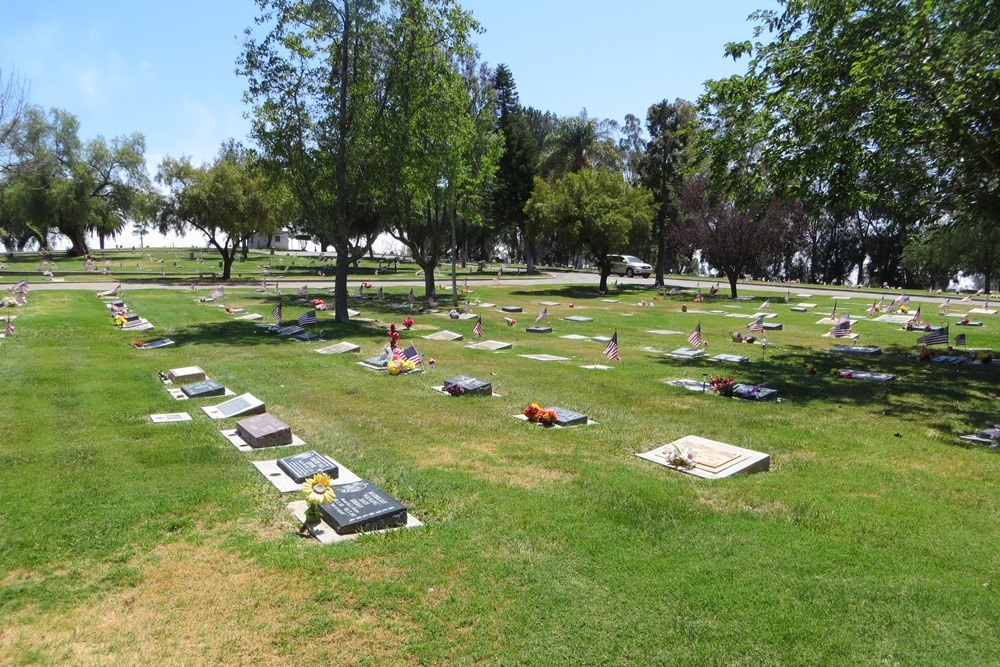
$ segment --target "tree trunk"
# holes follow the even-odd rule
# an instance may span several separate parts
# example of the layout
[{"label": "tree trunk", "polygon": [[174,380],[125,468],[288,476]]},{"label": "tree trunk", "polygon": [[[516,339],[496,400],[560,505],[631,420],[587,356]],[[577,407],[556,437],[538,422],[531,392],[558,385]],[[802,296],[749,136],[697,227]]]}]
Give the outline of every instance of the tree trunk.
[{"label": "tree trunk", "polygon": [[600,270],[599,293],[603,294],[607,293],[607,281],[610,274],[610,269],[601,268]]},{"label": "tree trunk", "polygon": [[737,290],[738,274],[734,271],[727,274],[727,278],[730,286],[731,292],[731,298],[736,299],[738,295]]},{"label": "tree trunk", "polygon": [[62,232],[70,241],[72,245],[67,254],[74,257],[87,255],[88,251],[85,234],[82,230],[74,229]]},{"label": "tree trunk", "polygon": [[230,250],[222,252],[223,262],[222,280],[229,280],[231,276],[232,265],[233,265],[237,248],[235,246]]},{"label": "tree trunk", "polygon": [[662,287],[664,284],[664,280],[666,265],[667,242],[666,225],[665,221],[661,221],[658,227],[657,250],[656,275],[654,287]]},{"label": "tree trunk", "polygon": [[102,231],[98,233],[99,244],[99,248],[102,250],[106,249],[105,248],[105,235]]},{"label": "tree trunk", "polygon": [[349,249],[346,244],[336,244],[335,248],[337,255],[336,263],[335,286],[335,294],[334,298],[335,308],[335,322],[345,324],[349,322],[347,295],[347,284],[350,260]]}]

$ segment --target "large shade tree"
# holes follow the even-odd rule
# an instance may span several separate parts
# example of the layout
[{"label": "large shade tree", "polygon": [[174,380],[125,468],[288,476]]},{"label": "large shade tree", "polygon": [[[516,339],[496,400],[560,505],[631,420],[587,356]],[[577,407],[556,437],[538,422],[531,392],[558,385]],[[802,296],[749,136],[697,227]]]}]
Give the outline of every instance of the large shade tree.
[{"label": "large shade tree", "polygon": [[605,293],[612,266],[609,254],[619,249],[628,240],[647,233],[656,208],[652,195],[647,189],[630,185],[619,172],[603,168],[573,171],[551,183],[536,177],[534,193],[527,205],[528,214],[542,229],[551,234],[565,247],[586,252],[592,257],[600,272],[600,290]]}]

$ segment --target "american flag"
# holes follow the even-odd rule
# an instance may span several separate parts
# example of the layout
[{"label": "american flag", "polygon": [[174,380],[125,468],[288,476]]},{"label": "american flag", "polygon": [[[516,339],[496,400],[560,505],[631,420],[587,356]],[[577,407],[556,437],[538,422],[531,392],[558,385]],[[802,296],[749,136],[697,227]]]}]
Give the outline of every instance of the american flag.
[{"label": "american flag", "polygon": [[363,282],[360,286],[359,284],[358,293],[359,297],[364,297],[364,285]]},{"label": "american flag", "polygon": [[748,332],[764,332],[763,319],[763,314],[755,320],[747,325]]},{"label": "american flag", "polygon": [[963,333],[956,336],[955,345],[966,346],[966,334]]},{"label": "american flag", "polygon": [[704,342],[702,338],[701,327],[699,323],[691,334],[687,338],[688,343],[693,347],[697,348],[702,346]]},{"label": "american flag", "polygon": [[464,313],[467,314],[471,314],[471,302],[467,301],[464,308]]},{"label": "american flag", "polygon": [[26,280],[22,280],[17,283],[13,285],[9,288],[9,292],[13,293],[17,292],[21,292],[28,284]]},{"label": "american flag", "polygon": [[910,302],[910,298],[909,295],[900,295],[896,300],[898,304],[909,306]]},{"label": "american flag", "polygon": [[53,276],[53,272],[48,269],[46,269],[42,271],[42,275],[44,276],[51,277]]},{"label": "american flag", "polygon": [[619,352],[617,331],[616,331],[603,352],[604,356],[611,360],[618,361],[622,361]]},{"label": "american flag", "polygon": [[434,309],[437,305],[436,300],[433,294],[428,297],[428,307]]},{"label": "american flag", "polygon": [[669,291],[669,295],[676,295],[680,293],[680,289],[678,287],[674,287]]},{"label": "american flag", "polygon": [[848,336],[852,333],[851,328],[851,323],[849,313],[840,317],[837,323],[831,328],[830,333],[833,337],[844,337]]},{"label": "american flag", "polygon": [[877,311],[877,306],[876,302],[873,301],[873,303],[871,307],[867,311],[869,316],[873,316]]},{"label": "american flag", "polygon": [[305,312],[297,318],[297,321],[300,326],[303,326],[307,324],[314,324],[318,322],[315,310],[310,310]]},{"label": "american flag", "polygon": [[760,310],[769,309],[772,307],[770,299],[768,299],[760,305]]},{"label": "american flag", "polygon": [[304,285],[299,288],[297,293],[300,295],[307,295],[308,293],[308,285]]},{"label": "american flag", "polygon": [[196,284],[193,282],[189,285],[190,290],[195,291],[198,289]]},{"label": "american flag", "polygon": [[699,303],[703,302],[703,296],[699,288],[694,298],[694,302]]},{"label": "american flag", "polygon": [[939,305],[939,310],[943,310],[946,314],[947,313],[950,307],[950,297],[943,302]]},{"label": "american flag", "polygon": [[960,303],[972,303],[973,301],[971,297],[967,295],[967,296],[962,299],[961,299]]},{"label": "american flag", "polygon": [[413,289],[411,288],[407,297],[407,301],[412,304],[413,303],[415,299]]},{"label": "american flag", "polygon": [[932,331],[917,339],[916,343],[922,343],[926,345],[940,344],[942,343],[947,344],[949,339],[949,327],[946,326]]},{"label": "american flag", "polygon": [[784,300],[786,303],[790,301],[790,290],[786,290],[786,294],[784,298]]},{"label": "american flag", "polygon": [[547,306],[543,308],[543,309],[538,315],[535,320],[537,322],[548,317],[547,310]]},{"label": "american flag", "polygon": [[714,295],[718,293],[720,288],[720,284],[717,282],[716,284],[711,287],[709,291],[710,295]]},{"label": "american flag", "polygon": [[481,315],[477,320],[477,322],[473,329],[473,333],[475,334],[477,338],[481,338],[483,334],[482,317],[481,319]]},{"label": "american flag", "polygon": [[111,271],[110,270],[106,265],[103,270],[103,275],[111,275]]},{"label": "american flag", "polygon": [[381,301],[384,297],[383,287],[381,285],[378,289],[377,294],[377,298]]},{"label": "american flag", "polygon": [[980,288],[976,293],[977,297],[979,295],[983,295],[985,292],[985,288]]},{"label": "american flag", "polygon": [[224,287],[219,287],[215,289],[210,293],[210,298],[216,299],[224,297]]},{"label": "american flag", "polygon": [[921,315],[921,308],[919,305],[911,321],[912,324],[922,324]]},{"label": "american flag", "polygon": [[8,318],[5,329],[5,335],[10,338],[14,333],[14,327]]},{"label": "american flag", "polygon": [[25,305],[26,303],[25,297],[23,292],[19,292],[16,298],[16,302],[20,305]]},{"label": "american flag", "polygon": [[829,319],[835,319],[837,316],[837,305],[835,302],[833,309],[830,314]]},{"label": "american flag", "polygon": [[422,365],[422,358],[413,345],[411,344],[407,349],[403,351],[403,356],[407,359],[418,365]]},{"label": "american flag", "polygon": [[275,306],[271,313],[272,317],[279,323],[283,322],[282,321],[282,306],[279,302],[279,304]]}]

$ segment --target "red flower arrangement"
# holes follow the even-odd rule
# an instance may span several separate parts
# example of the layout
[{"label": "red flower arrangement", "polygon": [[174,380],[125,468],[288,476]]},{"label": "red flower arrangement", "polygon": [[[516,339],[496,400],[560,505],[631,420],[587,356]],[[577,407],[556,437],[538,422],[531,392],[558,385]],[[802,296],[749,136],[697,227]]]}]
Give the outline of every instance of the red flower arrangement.
[{"label": "red flower arrangement", "polygon": [[557,417],[555,410],[546,410],[536,403],[532,403],[524,409],[523,414],[530,422],[542,424],[544,426],[551,426],[555,424]]},{"label": "red flower arrangement", "polygon": [[413,318],[407,317],[402,321],[402,325],[408,330],[413,326],[414,322]]},{"label": "red flower arrangement", "polygon": [[733,396],[735,382],[733,377],[726,377],[709,375],[710,384],[717,395],[725,396],[729,397]]},{"label": "red flower arrangement", "polygon": [[399,338],[399,334],[397,330],[395,324],[390,324],[390,327],[386,334],[390,339],[390,348],[395,350],[397,342]]}]

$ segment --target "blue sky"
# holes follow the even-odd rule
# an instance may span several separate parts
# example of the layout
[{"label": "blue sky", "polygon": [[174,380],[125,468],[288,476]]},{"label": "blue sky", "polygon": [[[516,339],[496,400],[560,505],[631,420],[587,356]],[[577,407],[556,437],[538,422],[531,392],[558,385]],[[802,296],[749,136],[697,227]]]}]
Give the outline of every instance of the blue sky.
[{"label": "blue sky", "polygon": [[[0,68],[5,78],[15,71],[30,85],[29,98],[34,105],[63,108],[80,118],[82,140],[140,132],[147,138],[147,162],[152,170],[163,156],[191,155],[196,162],[211,160],[222,142],[231,137],[245,142],[248,129],[242,97],[245,82],[233,72],[243,29],[251,24],[258,10],[253,0],[175,0],[171,2],[40,0],[33,2],[1,1]],[[644,118],[647,107],[663,99],[696,99],[705,80],[742,72],[746,65],[722,58],[724,43],[751,38],[753,26],[745,20],[754,9],[775,6],[775,0],[616,0],[465,0],[461,4],[479,19],[486,31],[476,39],[484,60],[492,65],[505,62],[514,73],[522,103],[566,117],[586,109],[591,116],[621,121],[628,112]]]}]

